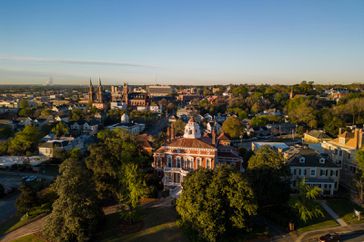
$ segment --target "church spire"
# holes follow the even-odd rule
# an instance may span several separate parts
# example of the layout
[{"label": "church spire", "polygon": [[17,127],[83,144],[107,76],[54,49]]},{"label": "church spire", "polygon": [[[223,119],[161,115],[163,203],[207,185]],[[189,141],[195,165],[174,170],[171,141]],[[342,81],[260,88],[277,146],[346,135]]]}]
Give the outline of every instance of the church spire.
[{"label": "church spire", "polygon": [[103,91],[103,90],[100,77],[99,76],[98,83],[97,97],[97,101],[100,103],[103,103],[104,102]]},{"label": "church spire", "polygon": [[88,100],[89,98],[89,103],[92,104],[94,100],[94,92],[92,83],[91,78],[90,76],[89,88],[88,97],[89,95]]}]

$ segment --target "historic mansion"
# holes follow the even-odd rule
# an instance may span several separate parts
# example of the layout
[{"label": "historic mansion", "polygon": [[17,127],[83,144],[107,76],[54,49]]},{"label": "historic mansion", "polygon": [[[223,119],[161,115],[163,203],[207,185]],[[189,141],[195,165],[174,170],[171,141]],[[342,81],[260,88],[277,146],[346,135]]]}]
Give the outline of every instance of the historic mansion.
[{"label": "historic mansion", "polygon": [[185,127],[184,134],[182,138],[176,138],[174,128],[172,122],[172,127],[167,129],[167,135],[168,139],[165,145],[159,148],[154,154],[153,168],[155,168],[163,174],[163,182],[165,187],[180,187],[184,177],[190,172],[198,169],[199,168],[214,169],[215,166],[222,163],[226,163],[231,164],[241,171],[243,171],[243,159],[234,148],[230,146],[230,142],[222,132],[218,138],[214,129],[211,136],[206,135],[202,136],[199,125],[191,118]]}]

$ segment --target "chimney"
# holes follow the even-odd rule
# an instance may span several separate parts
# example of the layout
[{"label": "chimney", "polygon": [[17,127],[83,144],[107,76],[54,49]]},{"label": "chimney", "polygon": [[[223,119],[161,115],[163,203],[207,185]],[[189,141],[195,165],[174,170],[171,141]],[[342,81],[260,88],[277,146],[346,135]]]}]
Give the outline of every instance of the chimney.
[{"label": "chimney", "polygon": [[341,135],[342,133],[342,128],[339,128],[339,132],[338,135]]},{"label": "chimney", "polygon": [[171,141],[175,140],[175,129],[174,124],[172,121],[171,128],[171,132],[170,130],[171,136]]},{"label": "chimney", "polygon": [[355,148],[358,149],[359,147],[359,129],[355,128],[354,131],[354,138],[356,146]]},{"label": "chimney", "polygon": [[212,133],[212,145],[216,146],[216,133],[215,128],[213,128]]},{"label": "chimney", "polygon": [[358,149],[361,149],[363,145],[363,129],[359,129],[358,145]]}]

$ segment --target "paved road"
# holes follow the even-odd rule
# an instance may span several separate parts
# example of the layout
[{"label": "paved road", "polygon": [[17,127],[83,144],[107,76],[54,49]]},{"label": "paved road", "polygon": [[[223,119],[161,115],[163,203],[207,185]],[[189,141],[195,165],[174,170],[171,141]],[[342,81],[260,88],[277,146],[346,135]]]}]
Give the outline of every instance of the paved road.
[{"label": "paved road", "polygon": [[15,207],[16,200],[18,196],[18,193],[14,194],[10,195],[12,196],[7,196],[6,198],[0,199],[0,224],[4,222],[10,218],[15,215],[16,211],[16,205]]},{"label": "paved road", "polygon": [[[21,183],[22,179],[22,177],[32,175],[36,175],[39,177],[49,180],[49,181],[53,179],[55,177],[36,173],[10,172],[6,171],[0,171],[0,184],[5,185],[3,186],[7,189],[14,188],[18,188]],[[20,193],[15,193],[2,199],[0,199],[0,224],[4,222],[10,218],[15,215],[16,211],[16,205],[15,207],[16,200],[19,194]]]}]

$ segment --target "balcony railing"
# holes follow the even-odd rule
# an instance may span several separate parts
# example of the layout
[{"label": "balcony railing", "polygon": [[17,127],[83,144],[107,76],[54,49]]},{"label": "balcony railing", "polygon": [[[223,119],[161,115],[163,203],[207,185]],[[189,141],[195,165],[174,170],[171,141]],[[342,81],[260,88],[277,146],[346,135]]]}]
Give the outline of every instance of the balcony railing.
[{"label": "balcony railing", "polygon": [[185,175],[187,175],[189,172],[189,170],[186,170],[182,168],[172,167],[164,167],[163,170],[165,172],[172,172],[179,173]]}]

